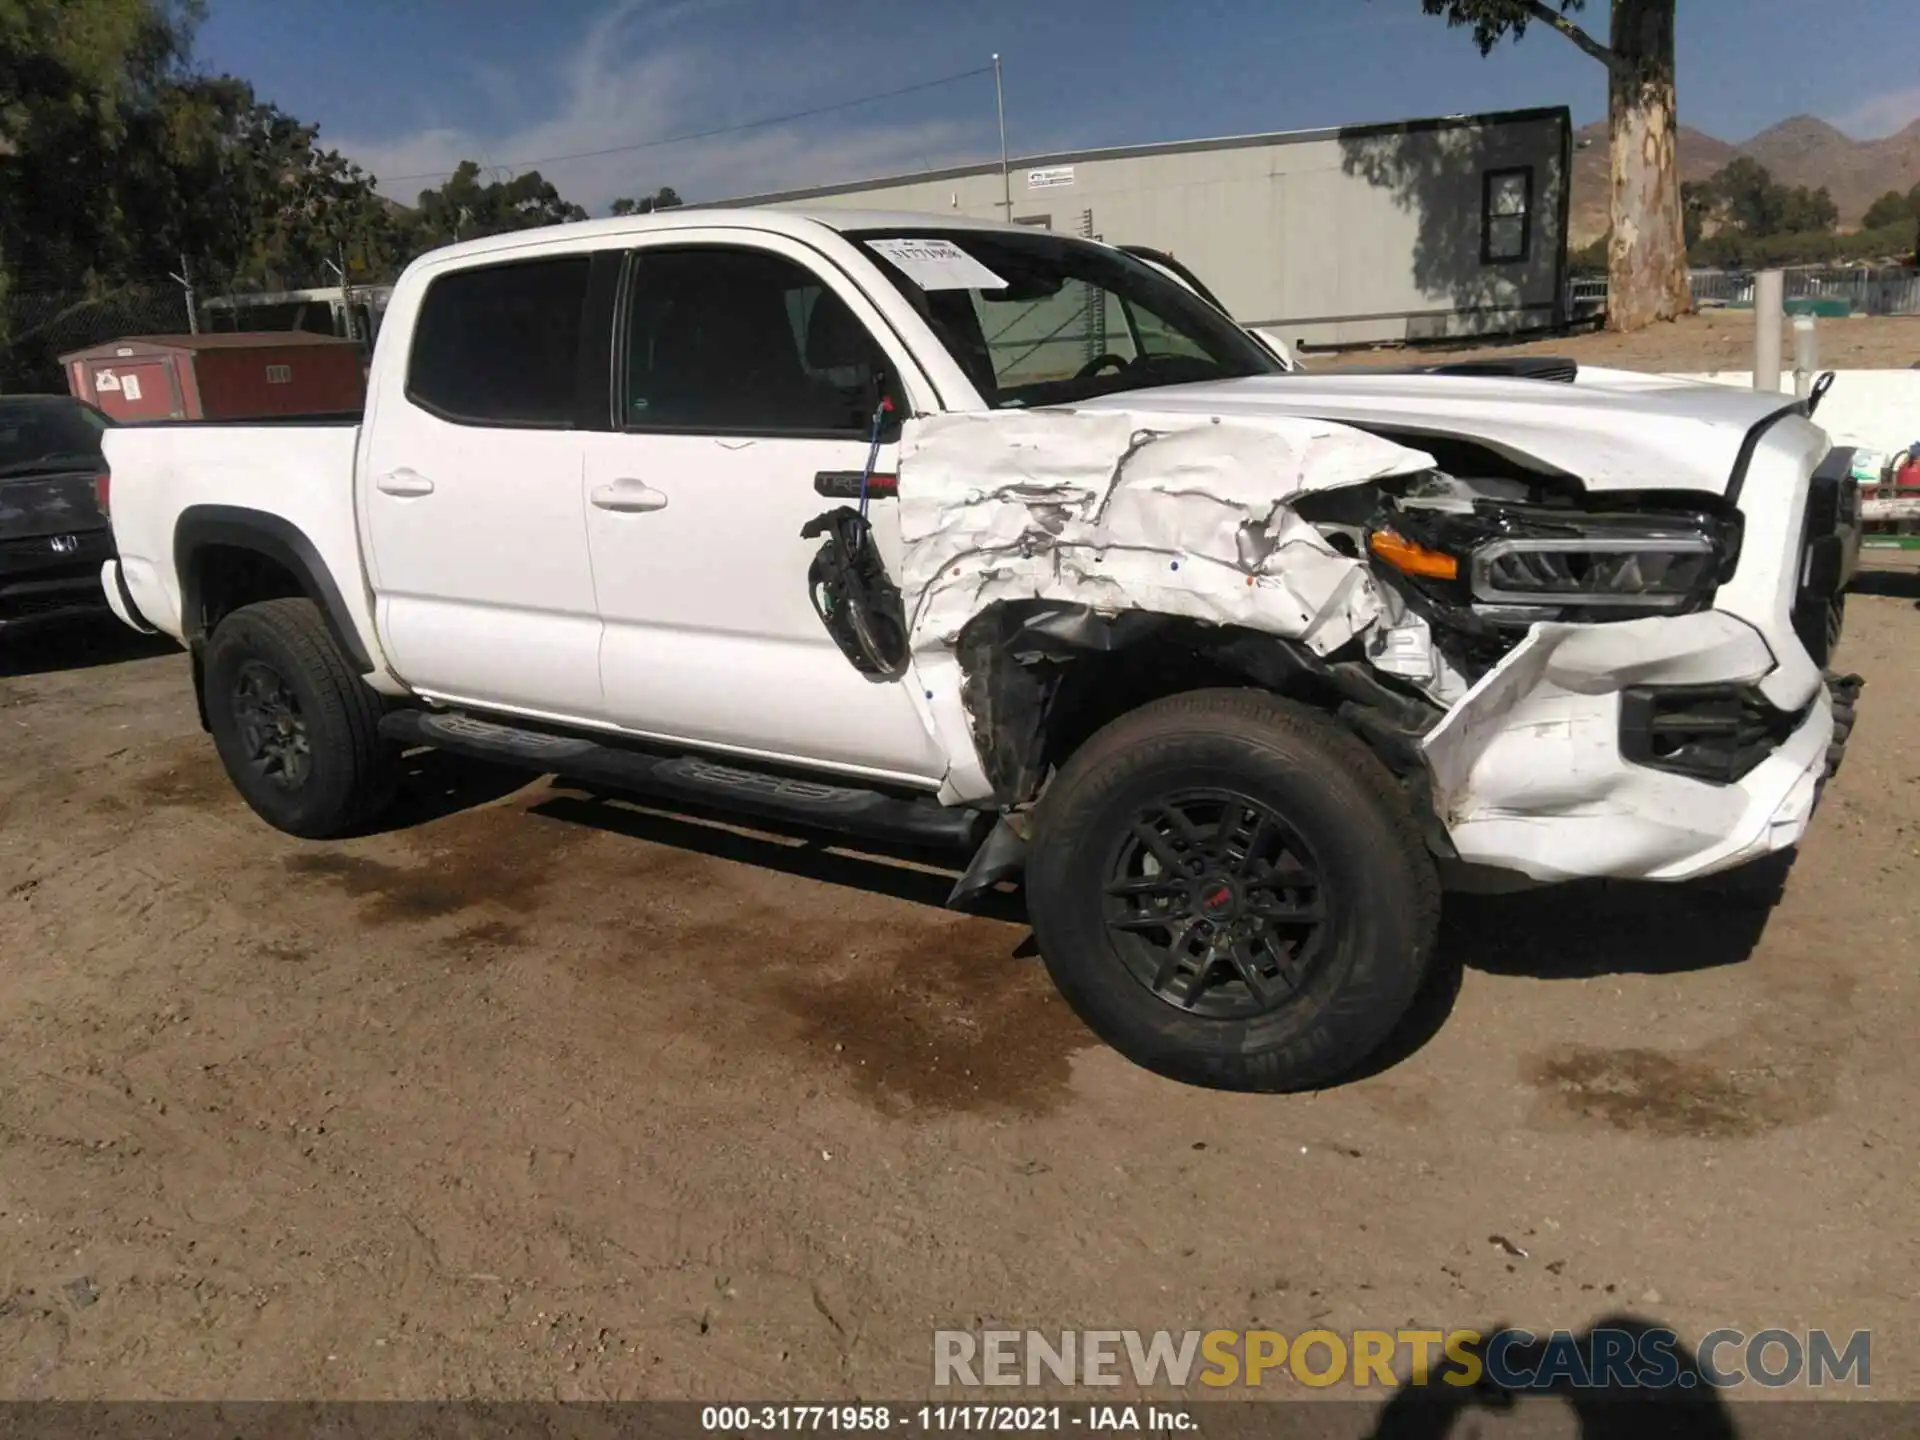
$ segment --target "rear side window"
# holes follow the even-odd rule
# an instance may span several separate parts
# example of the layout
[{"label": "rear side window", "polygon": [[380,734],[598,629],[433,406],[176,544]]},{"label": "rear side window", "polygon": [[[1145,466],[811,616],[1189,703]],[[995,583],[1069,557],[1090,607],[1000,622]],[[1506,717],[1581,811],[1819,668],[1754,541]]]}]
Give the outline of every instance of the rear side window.
[{"label": "rear side window", "polygon": [[414,403],[450,421],[477,425],[567,428],[575,424],[578,365],[591,260],[584,255],[521,262],[454,272],[431,282],[416,320],[406,392]]}]

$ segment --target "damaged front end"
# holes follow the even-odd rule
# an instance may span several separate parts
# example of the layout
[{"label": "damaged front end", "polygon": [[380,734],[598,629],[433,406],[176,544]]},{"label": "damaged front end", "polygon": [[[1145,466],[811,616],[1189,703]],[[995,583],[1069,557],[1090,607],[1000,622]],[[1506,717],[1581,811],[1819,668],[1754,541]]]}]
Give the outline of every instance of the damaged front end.
[{"label": "damaged front end", "polygon": [[1716,588],[1738,563],[1741,529],[1739,512],[1712,496],[1609,495],[1599,504],[1570,483],[1552,477],[1456,476],[1436,469],[1378,489],[1364,500],[1371,508],[1365,539],[1382,581],[1394,587],[1417,620],[1429,623],[1440,658],[1426,674],[1420,648],[1411,638],[1377,637],[1371,652],[1382,669],[1414,679],[1439,703],[1450,706],[1536,624],[1590,624],[1689,613],[1709,606]]},{"label": "damaged front end", "polygon": [[1438,857],[1546,881],[1593,875],[1677,878],[1727,866],[1797,839],[1816,795],[1833,726],[1824,694],[1782,712],[1755,688],[1776,660],[1756,626],[1712,608],[1716,591],[1741,562],[1742,512],[1718,496],[1670,490],[1590,496],[1574,478],[1459,439],[1407,436],[1318,420],[1052,410],[940,416],[909,424],[899,461],[899,625],[936,729],[954,760],[944,797],[1018,814],[1072,749],[1106,721],[1165,694],[1217,685],[1255,685],[1339,716],[1402,781]]}]

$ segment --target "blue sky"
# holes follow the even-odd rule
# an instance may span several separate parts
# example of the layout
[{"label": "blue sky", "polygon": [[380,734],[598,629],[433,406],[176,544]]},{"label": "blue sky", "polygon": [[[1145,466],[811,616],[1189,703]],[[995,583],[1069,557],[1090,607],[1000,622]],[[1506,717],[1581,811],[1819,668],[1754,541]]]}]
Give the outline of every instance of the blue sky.
[{"label": "blue sky", "polygon": [[[984,65],[996,49],[1004,55],[1010,149],[1018,154],[1547,104],[1568,104],[1581,124],[1605,112],[1604,71],[1544,28],[1482,61],[1468,37],[1420,14],[1417,0],[599,0],[214,0],[197,45],[203,66],[247,76],[265,97],[322,126],[323,137],[373,170],[389,193],[407,200],[464,157],[499,166],[723,127],[842,102]],[[1862,137],[1893,132],[1920,115],[1920,4],[1904,0],[1680,0],[1681,109],[1683,121],[1735,141],[1795,112],[1815,113]],[[991,78],[982,76],[895,99],[707,139],[539,166],[569,196],[599,213],[611,198],[673,184],[690,201],[894,173],[997,157]],[[1607,0],[1592,0],[1587,23],[1603,30]]]}]

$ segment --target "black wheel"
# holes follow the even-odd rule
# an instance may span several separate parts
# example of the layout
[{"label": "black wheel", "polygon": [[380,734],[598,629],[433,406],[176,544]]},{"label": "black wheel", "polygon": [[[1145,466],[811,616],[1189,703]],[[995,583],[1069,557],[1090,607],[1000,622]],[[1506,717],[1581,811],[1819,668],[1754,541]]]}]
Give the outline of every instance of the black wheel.
[{"label": "black wheel", "polygon": [[1277,1092],[1323,1084],[1353,1070],[1379,1046],[1412,1003],[1425,975],[1439,916],[1439,885],[1407,798],[1366,745],[1325,716],[1262,692],[1217,690],[1188,693],[1148,705],[1109,724],[1082,747],[1057,774],[1037,809],[1026,886],[1030,913],[1043,957],[1060,991],[1095,1032],[1133,1061],[1173,1079],[1220,1088]]},{"label": "black wheel", "polygon": [[260,816],[281,831],[308,838],[326,838],[354,830],[375,817],[393,797],[398,773],[396,749],[377,734],[381,703],[344,657],[312,601],[283,599],[246,606],[226,616],[214,630],[205,657],[203,685],[208,721],[222,762],[241,795]]}]

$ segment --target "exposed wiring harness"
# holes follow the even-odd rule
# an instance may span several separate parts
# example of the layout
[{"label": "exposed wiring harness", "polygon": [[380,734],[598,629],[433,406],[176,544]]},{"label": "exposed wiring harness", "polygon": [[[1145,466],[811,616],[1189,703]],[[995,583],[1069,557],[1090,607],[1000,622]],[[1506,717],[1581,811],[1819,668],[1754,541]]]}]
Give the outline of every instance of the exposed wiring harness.
[{"label": "exposed wiring harness", "polygon": [[893,682],[905,676],[910,660],[902,601],[874,542],[868,511],[872,479],[878,459],[885,416],[894,409],[890,398],[882,398],[873,415],[868,456],[860,480],[858,509],[842,505],[813,518],[802,528],[801,539],[826,537],[809,568],[809,597],[825,628],[857,670],[876,682]]}]

